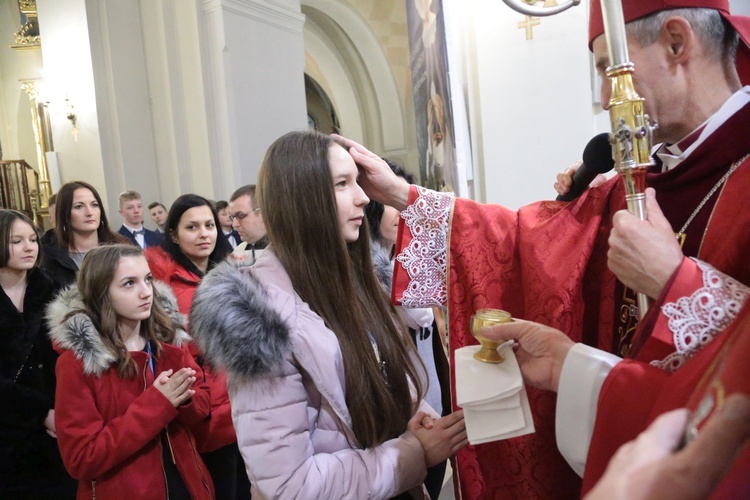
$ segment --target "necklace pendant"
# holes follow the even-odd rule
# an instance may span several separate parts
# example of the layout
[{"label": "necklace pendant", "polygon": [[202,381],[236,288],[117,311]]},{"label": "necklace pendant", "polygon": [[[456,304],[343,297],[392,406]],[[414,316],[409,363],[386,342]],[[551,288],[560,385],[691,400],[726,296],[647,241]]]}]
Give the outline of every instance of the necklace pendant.
[{"label": "necklace pendant", "polygon": [[684,243],[686,239],[686,234],[682,233],[676,233],[675,236],[681,248],[684,246]]}]

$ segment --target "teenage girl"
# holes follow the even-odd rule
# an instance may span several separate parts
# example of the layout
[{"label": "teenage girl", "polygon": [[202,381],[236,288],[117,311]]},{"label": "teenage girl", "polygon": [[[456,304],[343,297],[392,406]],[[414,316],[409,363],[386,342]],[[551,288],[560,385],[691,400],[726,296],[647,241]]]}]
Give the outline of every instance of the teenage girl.
[{"label": "teenage girl", "polygon": [[139,246],[114,245],[94,248],[85,257],[75,287],[58,297],[47,312],[53,340],[62,352],[58,360],[55,419],[61,455],[68,472],[79,481],[78,498],[120,498],[124,495],[134,498],[214,498],[213,485],[197,450],[190,428],[209,416],[210,398],[200,373],[184,343],[186,336],[164,311],[154,287],[148,264]]}]

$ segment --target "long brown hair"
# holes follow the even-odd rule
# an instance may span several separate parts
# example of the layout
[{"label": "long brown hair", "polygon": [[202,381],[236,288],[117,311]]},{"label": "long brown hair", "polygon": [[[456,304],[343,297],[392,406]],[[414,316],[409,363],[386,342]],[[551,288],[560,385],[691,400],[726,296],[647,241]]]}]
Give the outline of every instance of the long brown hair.
[{"label": "long brown hair", "polygon": [[19,211],[8,209],[0,209],[0,268],[5,267],[8,263],[10,259],[10,244],[12,227],[16,220],[20,220],[26,223],[33,229],[37,236],[38,254],[34,266],[37,267],[41,261],[42,253],[42,245],[40,244],[41,232],[27,215]]},{"label": "long brown hair", "polygon": [[[259,172],[258,198],[270,240],[297,293],[326,323],[338,338],[344,362],[346,386],[346,400],[352,420],[353,431],[360,445],[365,448],[375,446],[404,432],[415,407],[409,383],[413,383],[420,398],[423,394],[418,374],[419,358],[403,327],[374,275],[370,254],[368,229],[363,227],[356,242],[347,244],[341,234],[332,175],[329,164],[329,149],[336,144],[327,136],[316,132],[292,132],[276,140],[267,151]],[[383,365],[379,364],[372,343],[374,339]]]},{"label": "long brown hair", "polygon": [[73,204],[74,193],[78,189],[88,189],[93,195],[99,205],[100,211],[100,223],[97,229],[98,240],[100,245],[110,243],[126,243],[129,241],[122,236],[111,231],[100,195],[92,185],[82,181],[75,181],[64,184],[58,191],[55,206],[56,210],[55,215],[56,221],[55,234],[59,246],[66,251],[73,250],[74,241],[71,224],[71,212]]},{"label": "long brown hair", "polygon": [[[117,316],[112,306],[109,289],[120,261],[123,257],[132,257],[143,256],[143,250],[138,246],[123,244],[116,244],[97,247],[87,252],[77,278],[78,287],[86,312],[106,345],[116,357],[118,361],[118,376],[123,377],[132,377],[136,375],[136,365],[122,339]],[[150,317],[140,323],[140,334],[152,342],[157,356],[163,351],[162,342],[170,343],[174,341],[177,326],[161,307],[155,288]]]}]

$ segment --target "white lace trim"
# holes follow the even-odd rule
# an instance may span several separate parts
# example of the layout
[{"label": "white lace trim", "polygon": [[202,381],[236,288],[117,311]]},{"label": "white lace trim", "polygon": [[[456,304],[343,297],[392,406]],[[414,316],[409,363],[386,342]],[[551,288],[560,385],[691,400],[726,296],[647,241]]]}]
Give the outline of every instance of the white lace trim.
[{"label": "white lace trim", "polygon": [[662,312],[668,319],[668,325],[673,334],[676,351],[662,360],[654,360],[651,364],[673,373],[708,344],[725,328],[734,320],[750,294],[750,288],[701,261],[694,259],[703,274],[703,286],[688,297],[683,297],[672,303],[665,304],[662,308]]},{"label": "white lace trim", "polygon": [[417,186],[418,196],[414,203],[400,214],[413,237],[409,244],[396,258],[406,270],[410,280],[402,298],[402,306],[409,308],[420,308],[446,305],[447,301],[447,245],[450,216],[454,195],[450,193],[440,193]]}]

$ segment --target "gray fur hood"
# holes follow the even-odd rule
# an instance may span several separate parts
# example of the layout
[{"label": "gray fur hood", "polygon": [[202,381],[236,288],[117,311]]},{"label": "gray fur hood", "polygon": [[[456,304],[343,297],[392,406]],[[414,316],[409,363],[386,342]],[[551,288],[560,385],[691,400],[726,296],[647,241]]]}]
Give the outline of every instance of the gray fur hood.
[{"label": "gray fur hood", "polygon": [[[86,311],[77,286],[73,285],[59,293],[53,301],[47,307],[45,317],[50,330],[49,336],[59,349],[73,351],[78,358],[84,363],[84,373],[100,376],[118,361],[115,355],[109,347],[105,345]],[[156,297],[162,307],[176,324],[184,325],[185,319],[178,309],[176,297],[169,286],[161,282],[155,281],[154,286]],[[183,328],[178,328],[174,344],[179,347],[184,343],[189,341],[190,337]]]},{"label": "gray fur hood", "polygon": [[278,312],[274,309],[267,289],[252,272],[248,263],[231,257],[218,265],[203,278],[195,294],[191,310],[191,333],[197,342],[206,360],[214,367],[226,370],[231,381],[240,382],[273,373],[281,364],[285,356],[291,349],[290,330]]},{"label": "gray fur hood", "polygon": [[393,268],[388,249],[374,240],[371,244],[370,253],[375,275],[377,279],[385,291],[390,297],[392,286]]}]

